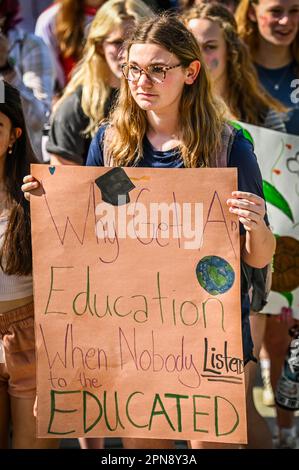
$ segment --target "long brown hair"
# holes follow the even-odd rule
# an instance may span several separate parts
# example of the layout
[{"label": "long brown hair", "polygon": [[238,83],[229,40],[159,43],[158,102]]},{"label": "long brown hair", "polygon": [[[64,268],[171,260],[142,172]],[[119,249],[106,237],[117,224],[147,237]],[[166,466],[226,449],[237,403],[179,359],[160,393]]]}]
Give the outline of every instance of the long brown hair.
[{"label": "long brown hair", "polygon": [[6,34],[18,24],[21,20],[21,18],[19,14],[20,13],[20,9],[19,0],[2,0],[0,3],[0,18],[5,18],[3,23],[2,26],[2,31]]},{"label": "long brown hair", "polygon": [[81,56],[84,44],[84,37],[85,17],[84,8],[85,0],[58,0],[59,8],[57,13],[55,31],[60,49],[61,55],[66,58],[72,56],[77,61]]},{"label": "long brown hair", "polygon": [[132,20],[136,23],[141,20],[153,16],[151,9],[141,0],[109,0],[98,10],[90,26],[81,61],[77,65],[72,74],[72,77],[65,89],[62,97],[57,103],[54,109],[54,112],[67,97],[74,93],[79,86],[82,86],[82,92],[81,105],[85,115],[89,118],[89,123],[87,128],[84,133],[92,136],[96,133],[100,122],[104,117],[105,104],[111,92],[111,88],[107,79],[109,75],[109,68],[103,54],[99,54],[97,50],[97,46],[102,43],[109,34],[126,20]]},{"label": "long brown hair", "polygon": [[[257,51],[259,44],[259,39],[260,35],[257,22],[252,21],[249,17],[249,9],[252,8],[252,4],[257,4],[260,2],[257,0],[241,0],[237,9],[236,14],[236,20],[237,22],[239,35],[248,46],[253,60],[255,57],[255,52]],[[297,65],[296,70],[297,76],[299,76],[299,71],[298,73],[299,65],[299,27],[298,29],[297,35],[290,48],[292,56]]]},{"label": "long brown hair", "polygon": [[[133,44],[157,44],[175,55],[182,66],[187,67],[195,60],[199,60],[202,64],[200,72],[193,84],[184,86],[179,109],[179,116],[182,142],[180,150],[185,167],[216,166],[215,156],[221,144],[221,132],[223,128],[225,107],[212,93],[210,84],[197,41],[180,20],[172,15],[162,14],[142,23],[135,31],[127,44],[126,51],[128,58],[130,49]],[[146,112],[139,107],[132,96],[127,81],[123,80],[121,87],[118,103],[111,117],[111,123],[114,129],[113,136],[107,152],[113,159],[115,164],[119,166],[129,166],[135,164],[143,157],[143,139],[147,130],[147,121]]]},{"label": "long brown hair", "polygon": [[8,200],[8,204],[10,212],[7,228],[4,237],[4,241],[0,253],[0,265],[3,271],[9,275],[29,275],[32,271],[31,231],[29,203],[25,199],[21,189],[24,176],[30,174],[30,163],[39,163],[33,152],[27,131],[19,92],[8,83],[4,82],[5,102],[0,104],[0,112],[7,116],[10,120],[13,128],[22,128],[22,135],[17,139],[12,148],[12,153],[6,156],[4,167],[4,187]]},{"label": "long brown hair", "polygon": [[[198,5],[202,3],[210,3],[210,0],[202,0],[198,1],[194,0],[179,0],[179,9],[183,14],[185,10]],[[226,7],[227,8],[231,7],[230,6],[234,8],[234,11],[237,7],[239,2],[239,0],[214,0],[215,2],[220,4]]]},{"label": "long brown hair", "polygon": [[233,15],[224,7],[216,3],[202,4],[187,11],[184,16],[184,19],[187,24],[191,19],[205,19],[218,23],[223,32],[227,50],[227,78],[228,82],[226,103],[234,117],[249,123],[257,125],[262,125],[270,108],[280,112],[286,111],[284,107],[267,93],[262,87],[259,82],[255,68],[251,60],[248,48],[238,35],[236,22]]}]

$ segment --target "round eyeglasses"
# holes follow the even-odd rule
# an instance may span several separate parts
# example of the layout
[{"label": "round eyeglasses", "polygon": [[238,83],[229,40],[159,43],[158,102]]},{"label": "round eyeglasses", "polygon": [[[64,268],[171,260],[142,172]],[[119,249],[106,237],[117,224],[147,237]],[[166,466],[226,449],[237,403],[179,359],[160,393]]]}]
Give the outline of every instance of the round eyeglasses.
[{"label": "round eyeglasses", "polygon": [[122,72],[124,76],[128,81],[137,82],[140,78],[143,72],[146,75],[148,79],[155,83],[161,83],[165,80],[167,72],[170,70],[181,66],[183,64],[177,64],[172,66],[156,65],[150,65],[147,67],[145,69],[133,64],[128,64],[126,63],[121,65]]}]

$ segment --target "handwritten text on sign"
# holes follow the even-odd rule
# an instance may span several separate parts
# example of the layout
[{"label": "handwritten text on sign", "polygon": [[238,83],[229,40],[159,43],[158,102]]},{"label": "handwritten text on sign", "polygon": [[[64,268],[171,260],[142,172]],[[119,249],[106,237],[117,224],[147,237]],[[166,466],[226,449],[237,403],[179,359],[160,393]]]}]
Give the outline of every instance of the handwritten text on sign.
[{"label": "handwritten text on sign", "polygon": [[240,304],[239,232],[235,217],[229,213],[225,201],[236,187],[236,169],[171,169],[50,167],[34,165],[31,172],[41,183],[41,189],[31,198],[37,350],[38,356],[38,391],[39,401],[38,434],[43,437],[104,436],[146,437],[176,439],[198,439],[223,442],[246,442],[246,428]]}]

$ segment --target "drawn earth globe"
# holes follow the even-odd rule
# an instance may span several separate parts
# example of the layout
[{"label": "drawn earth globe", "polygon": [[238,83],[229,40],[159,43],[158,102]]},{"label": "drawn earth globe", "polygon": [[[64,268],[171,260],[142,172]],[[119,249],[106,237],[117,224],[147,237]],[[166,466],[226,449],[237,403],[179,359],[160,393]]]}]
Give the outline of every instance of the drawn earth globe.
[{"label": "drawn earth globe", "polygon": [[277,242],[276,251],[274,257],[274,271],[272,275],[272,290],[278,292],[290,292],[299,287],[299,241],[292,237],[286,236],[279,236],[276,241]]},{"label": "drawn earth globe", "polygon": [[228,291],[232,286],[234,282],[235,278],[235,274],[233,269],[231,265],[224,259],[220,257],[216,256],[206,256],[199,261],[196,268],[196,273],[199,284],[211,295],[217,295],[222,294]]}]

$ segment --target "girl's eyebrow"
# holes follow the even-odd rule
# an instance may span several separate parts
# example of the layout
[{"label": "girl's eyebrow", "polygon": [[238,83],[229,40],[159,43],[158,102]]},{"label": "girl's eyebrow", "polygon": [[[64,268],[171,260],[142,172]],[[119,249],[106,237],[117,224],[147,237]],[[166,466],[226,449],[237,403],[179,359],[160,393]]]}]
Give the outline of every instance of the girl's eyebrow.
[{"label": "girl's eyebrow", "polygon": [[209,39],[203,42],[204,45],[211,43],[217,43],[218,42],[217,39]]},{"label": "girl's eyebrow", "polygon": [[[158,62],[151,62],[146,66],[158,65],[163,66],[167,66],[169,65],[164,62],[160,62],[156,61]],[[135,61],[129,61],[130,64],[132,64],[136,65],[140,67],[138,63]]]}]

